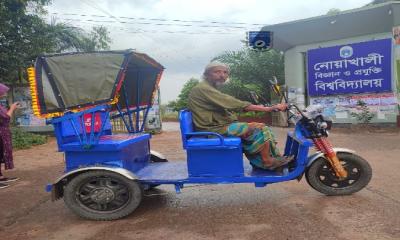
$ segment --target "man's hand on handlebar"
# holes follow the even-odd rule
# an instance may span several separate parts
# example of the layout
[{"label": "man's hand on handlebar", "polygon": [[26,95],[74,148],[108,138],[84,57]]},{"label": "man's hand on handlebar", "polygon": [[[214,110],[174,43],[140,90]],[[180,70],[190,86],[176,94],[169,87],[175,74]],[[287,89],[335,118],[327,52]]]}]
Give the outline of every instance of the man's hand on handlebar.
[{"label": "man's hand on handlebar", "polygon": [[271,108],[273,108],[273,111],[284,111],[288,109],[288,104],[284,103],[280,103],[282,104],[277,104],[272,106]]},{"label": "man's hand on handlebar", "polygon": [[283,111],[287,110],[288,106],[286,103],[280,103],[282,104],[278,104],[271,106],[255,105],[250,105],[248,106],[243,110],[247,111],[251,111],[268,112],[274,112]]}]

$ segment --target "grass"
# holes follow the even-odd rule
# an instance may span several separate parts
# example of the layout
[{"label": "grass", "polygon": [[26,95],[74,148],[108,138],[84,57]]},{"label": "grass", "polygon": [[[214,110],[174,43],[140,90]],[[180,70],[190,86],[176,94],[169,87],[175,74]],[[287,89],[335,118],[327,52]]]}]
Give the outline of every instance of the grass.
[{"label": "grass", "polygon": [[47,143],[47,136],[35,134],[24,131],[21,129],[17,127],[13,127],[11,128],[12,136],[12,140],[13,148],[16,149],[26,149],[31,147],[32,146],[41,145]]}]

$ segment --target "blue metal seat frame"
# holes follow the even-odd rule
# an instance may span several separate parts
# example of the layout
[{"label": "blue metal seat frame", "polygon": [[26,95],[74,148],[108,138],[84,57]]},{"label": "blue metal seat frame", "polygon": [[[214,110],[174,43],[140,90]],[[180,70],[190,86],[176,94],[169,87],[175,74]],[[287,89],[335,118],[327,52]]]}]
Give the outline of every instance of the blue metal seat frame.
[{"label": "blue metal seat frame", "polygon": [[[98,144],[101,136],[107,134],[111,134],[111,129],[104,129],[109,123],[109,106],[105,106],[97,106],[80,112],[72,113],[74,112],[67,113],[60,117],[50,119],[46,122],[53,125],[55,130],[55,134],[57,139],[58,147],[59,151],[64,151],[64,145],[71,142],[78,142],[83,149],[89,149],[93,146]],[[84,115],[89,114],[91,115],[91,124],[90,131],[87,132],[85,126]],[[95,125],[96,113],[100,113],[100,117],[101,125],[97,132],[95,129]],[[66,136],[66,131],[70,131],[72,127],[73,133]]]},{"label": "blue metal seat frame", "polygon": [[213,132],[195,132],[194,129],[192,119],[192,113],[188,110],[181,110],[179,116],[183,148],[186,149],[187,154],[188,172],[190,177],[224,177],[243,176],[244,172],[243,163],[243,154],[241,144],[241,139],[237,137],[225,137],[220,134]]},{"label": "blue metal seat frame", "polygon": [[[149,140],[152,135],[138,131],[137,133],[121,134],[112,134],[109,114],[110,106],[106,105],[102,105],[74,113],[73,112],[67,113],[62,116],[48,120],[54,127],[59,151],[65,152],[66,172],[70,171],[77,168],[85,166],[97,166],[99,165],[125,168],[133,172],[137,171],[147,165],[150,158],[150,151]],[[90,128],[85,125],[85,115],[91,118]],[[100,127],[95,128],[96,115],[101,117],[96,120],[101,122]]]}]

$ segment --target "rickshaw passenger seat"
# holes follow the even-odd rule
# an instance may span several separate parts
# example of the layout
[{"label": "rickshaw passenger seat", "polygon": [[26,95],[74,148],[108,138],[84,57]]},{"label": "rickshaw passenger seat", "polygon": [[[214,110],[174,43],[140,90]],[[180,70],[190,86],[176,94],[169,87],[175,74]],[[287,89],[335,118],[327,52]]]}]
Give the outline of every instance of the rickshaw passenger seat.
[{"label": "rickshaw passenger seat", "polygon": [[[51,119],[49,123],[53,124],[59,151],[66,151],[65,147],[68,145],[79,145],[86,146],[95,144],[101,136],[108,135],[112,135],[112,128],[108,114],[108,111],[102,110],[101,106],[95,108],[87,110],[86,112],[70,113],[64,115],[64,116]],[[94,122],[94,127],[91,126],[92,121]],[[94,116],[94,119],[91,118]]]},{"label": "rickshaw passenger seat", "polygon": [[[61,133],[62,140],[62,144],[64,144],[78,141],[78,139],[75,132],[73,127],[71,121],[63,121],[62,123],[61,121],[62,135]],[[106,118],[106,121],[104,125],[103,131],[101,135],[111,135],[112,133],[112,127],[109,118]],[[82,134],[82,130],[80,121],[75,121],[75,126],[80,133]],[[90,134],[89,127],[86,127],[86,134]],[[97,128],[93,131],[98,132]]]},{"label": "rickshaw passenger seat", "polygon": [[241,139],[237,137],[226,137],[214,132],[196,132],[193,127],[192,114],[190,111],[185,109],[179,113],[179,117],[183,147],[187,153],[188,171],[190,177],[200,177],[219,176],[223,177],[230,176],[243,176],[243,154],[241,144]]}]

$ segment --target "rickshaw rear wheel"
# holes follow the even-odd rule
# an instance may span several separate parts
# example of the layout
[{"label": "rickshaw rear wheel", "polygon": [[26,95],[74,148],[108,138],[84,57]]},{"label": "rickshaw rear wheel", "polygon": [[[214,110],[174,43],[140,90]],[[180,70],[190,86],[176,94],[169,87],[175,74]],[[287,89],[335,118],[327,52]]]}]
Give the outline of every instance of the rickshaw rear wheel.
[{"label": "rickshaw rear wheel", "polygon": [[64,202],[69,209],[81,217],[93,220],[103,220],[103,221],[119,219],[131,214],[139,205],[142,199],[142,190],[139,183],[114,172],[106,171],[88,171],[90,172],[85,172],[73,178],[66,186],[64,190]]},{"label": "rickshaw rear wheel", "polygon": [[343,179],[339,179],[335,174],[328,161],[324,158],[320,158],[313,162],[311,166],[306,171],[306,179],[310,186],[316,190],[326,195],[336,196],[339,195],[349,195],[359,191],[365,187],[370,181],[372,177],[372,170],[368,162],[359,156],[351,153],[338,153],[337,155],[341,163],[348,173],[347,177]]}]

